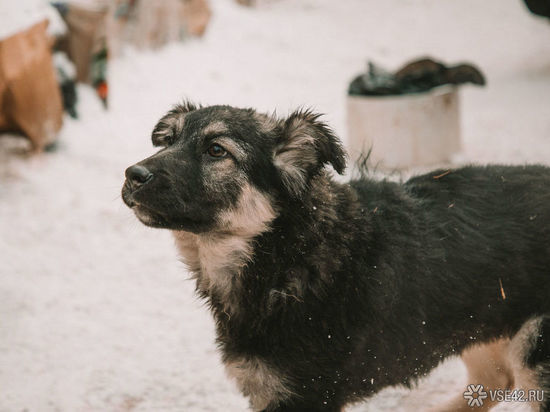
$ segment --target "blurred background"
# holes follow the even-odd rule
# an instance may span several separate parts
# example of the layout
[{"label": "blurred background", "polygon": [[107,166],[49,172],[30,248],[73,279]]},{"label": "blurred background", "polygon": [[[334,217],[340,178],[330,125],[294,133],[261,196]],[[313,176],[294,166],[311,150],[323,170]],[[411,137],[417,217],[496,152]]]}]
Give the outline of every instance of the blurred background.
[{"label": "blurred background", "polygon": [[[300,105],[319,111],[344,141],[353,159],[361,149],[370,148],[379,172],[396,180],[435,166],[450,167],[467,163],[550,164],[550,21],[549,1],[495,0],[345,0],[114,0],[54,2],[28,0],[0,3],[0,411],[244,411],[248,403],[225,376],[214,342],[213,322],[206,307],[193,295],[194,286],[178,261],[170,233],[143,227],[123,204],[119,195],[126,167],[153,153],[149,135],[158,118],[184,97],[203,104],[230,104],[285,115]],[[466,374],[460,359],[445,362],[414,389],[390,388],[351,411],[422,410],[466,389]],[[465,62],[483,77],[457,76],[453,68]],[[501,404],[496,410],[521,410],[521,405]]]}]

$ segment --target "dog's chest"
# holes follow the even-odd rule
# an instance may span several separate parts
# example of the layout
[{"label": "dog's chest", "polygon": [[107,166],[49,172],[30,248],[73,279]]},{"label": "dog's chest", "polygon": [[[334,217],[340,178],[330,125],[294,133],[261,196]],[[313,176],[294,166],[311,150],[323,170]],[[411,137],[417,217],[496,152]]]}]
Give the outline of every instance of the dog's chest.
[{"label": "dog's chest", "polygon": [[174,232],[178,248],[183,259],[197,280],[197,287],[200,292],[210,297],[214,297],[228,311],[236,310],[235,296],[239,293],[240,273],[243,267],[250,258],[252,252],[249,240],[239,236],[201,236],[186,232]]},{"label": "dog's chest", "polygon": [[227,373],[230,377],[235,379],[239,388],[244,395],[249,397],[251,405],[254,411],[259,411],[264,409],[269,405],[283,400],[289,397],[293,392],[288,388],[287,381],[282,374],[260,359],[253,357],[247,359],[243,358],[225,362],[225,368]]}]

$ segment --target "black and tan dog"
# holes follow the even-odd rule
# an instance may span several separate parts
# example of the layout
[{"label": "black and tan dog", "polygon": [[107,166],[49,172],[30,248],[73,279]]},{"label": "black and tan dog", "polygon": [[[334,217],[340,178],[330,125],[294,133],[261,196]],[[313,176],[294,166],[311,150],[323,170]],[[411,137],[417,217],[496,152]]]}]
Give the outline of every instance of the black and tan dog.
[{"label": "black and tan dog", "polygon": [[[366,398],[387,385],[411,384],[448,356],[463,353],[470,366],[470,383],[503,389],[514,387],[546,388],[549,383],[549,323],[545,315],[550,309],[550,169],[540,166],[510,167],[501,166],[471,167],[435,172],[400,183],[363,178],[344,184],[336,183],[324,166],[331,165],[339,174],[345,170],[345,153],[333,132],[310,111],[298,111],[283,119],[229,106],[197,107],[187,103],[177,106],[160,120],[152,135],[153,145],[163,147],[159,152],[127,169],[122,198],[145,225],[172,230],[183,259],[196,279],[198,293],[208,300],[216,321],[217,338],[226,368],[257,411],[337,411],[347,404]],[[448,406],[448,410],[468,409],[463,397]]]}]

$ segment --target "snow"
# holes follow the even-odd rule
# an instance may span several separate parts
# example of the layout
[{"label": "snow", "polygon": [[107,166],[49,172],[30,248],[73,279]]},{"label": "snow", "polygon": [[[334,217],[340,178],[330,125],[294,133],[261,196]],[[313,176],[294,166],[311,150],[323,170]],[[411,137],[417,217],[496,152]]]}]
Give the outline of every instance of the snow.
[{"label": "snow", "polygon": [[0,41],[20,31],[30,28],[33,25],[45,19],[49,20],[48,33],[52,36],[60,36],[66,32],[66,25],[57,11],[51,6],[47,0],[23,0],[13,1],[5,0],[0,3]]},{"label": "snow", "polygon": [[[213,322],[204,304],[196,298],[182,263],[178,262],[170,233],[143,227],[123,204],[119,194],[126,167],[154,152],[148,137],[157,119],[174,103],[186,96],[203,104],[224,103],[286,113],[301,105],[326,113],[326,119],[345,140],[345,91],[349,80],[364,68],[367,57],[393,69],[412,57],[431,55],[451,63],[468,60],[476,63],[488,77],[488,88],[465,87],[462,91],[463,151],[460,162],[550,163],[550,23],[528,13],[520,0],[385,0],[349,0],[344,3],[331,0],[281,0],[257,9],[242,8],[228,0],[211,1],[214,16],[205,38],[146,52],[127,51],[124,57],[112,62],[110,76],[111,98],[109,111],[104,111],[91,89],[80,86],[79,121],[67,117],[56,152],[28,155],[25,141],[11,137],[0,139],[0,405],[0,411],[243,411],[248,403],[225,376],[214,342]],[[390,388],[351,411],[377,411],[422,410],[466,389],[467,380],[463,364],[456,359],[447,361],[414,390]],[[521,406],[502,403],[497,410],[521,410]],[[8,24],[7,14],[0,13],[0,22]]]}]

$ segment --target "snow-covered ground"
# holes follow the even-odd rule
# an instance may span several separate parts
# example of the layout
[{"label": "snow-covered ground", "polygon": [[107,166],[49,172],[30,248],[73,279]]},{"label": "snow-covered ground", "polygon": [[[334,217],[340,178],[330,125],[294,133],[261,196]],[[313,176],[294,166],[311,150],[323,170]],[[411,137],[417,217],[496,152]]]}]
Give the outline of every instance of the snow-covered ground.
[{"label": "snow-covered ground", "polygon": [[[550,163],[550,22],[529,14],[520,0],[346,0],[279,0],[259,9],[244,9],[228,0],[213,0],[214,17],[205,37],[152,52],[129,51],[111,65],[111,107],[104,112],[89,88],[80,87],[80,121],[66,120],[57,152],[31,156],[24,153],[24,141],[8,137],[0,140],[0,411],[246,411],[247,403],[224,374],[214,343],[213,323],[207,310],[194,295],[169,233],[143,227],[122,203],[119,193],[125,167],[154,152],[148,138],[157,118],[184,96],[203,103],[225,103],[284,113],[302,104],[328,114],[326,118],[345,141],[345,92],[349,79],[364,67],[367,57],[393,69],[412,57],[430,54],[451,62],[469,60],[479,65],[487,75],[488,87],[462,89],[464,162]],[[413,391],[393,387],[352,411],[379,411],[420,410],[466,388],[465,370],[459,359],[446,362]],[[499,410],[520,410],[519,405],[501,404]],[[10,17],[2,14],[0,24]]]}]

